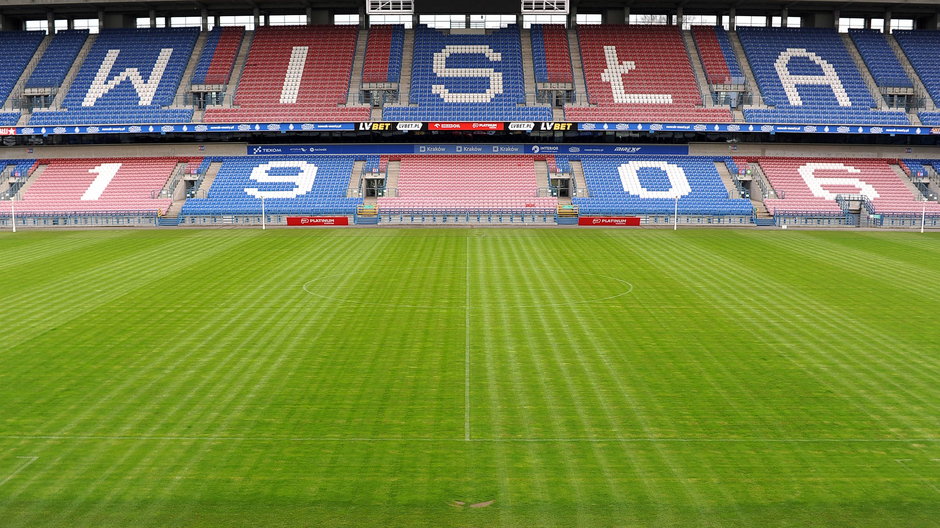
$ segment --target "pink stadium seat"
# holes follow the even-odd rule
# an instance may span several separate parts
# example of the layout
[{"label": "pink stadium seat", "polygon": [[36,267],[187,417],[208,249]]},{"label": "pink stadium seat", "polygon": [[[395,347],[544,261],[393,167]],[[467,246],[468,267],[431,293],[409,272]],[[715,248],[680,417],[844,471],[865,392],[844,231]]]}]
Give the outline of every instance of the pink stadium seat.
[{"label": "pink stadium seat", "polygon": [[548,182],[538,182],[535,171],[534,158],[527,156],[458,156],[406,156],[402,158],[398,183],[398,197],[378,198],[378,204],[381,211],[473,210],[554,211],[557,207],[557,198],[537,197],[539,187],[548,187]]},{"label": "pink stadium seat", "polygon": [[[924,204],[891,168],[892,160],[867,159],[771,158],[759,158],[759,165],[781,198],[765,200],[766,204],[771,213],[782,212],[817,212],[840,213],[840,208],[833,196],[839,194],[854,195],[865,194],[871,201],[876,213],[887,214],[920,214]],[[927,213],[940,214],[940,206],[935,202],[927,202]],[[810,183],[815,181],[816,190],[811,189]]]},{"label": "pink stadium seat", "polygon": [[[60,212],[64,213],[136,211],[164,213],[172,203],[171,199],[153,198],[166,184],[178,163],[187,161],[167,158],[117,158],[105,159],[44,160],[37,163],[45,166],[44,170],[30,186],[22,200],[16,203],[17,213],[41,213]],[[0,202],[0,212],[9,213],[9,201]],[[114,174],[108,181],[108,174]],[[116,167],[116,172],[109,172]]]}]

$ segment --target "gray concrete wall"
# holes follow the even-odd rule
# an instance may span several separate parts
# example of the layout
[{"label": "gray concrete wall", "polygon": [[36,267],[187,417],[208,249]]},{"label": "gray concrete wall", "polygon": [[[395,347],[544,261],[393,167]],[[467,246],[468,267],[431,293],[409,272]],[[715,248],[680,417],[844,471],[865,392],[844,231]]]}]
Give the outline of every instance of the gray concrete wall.
[{"label": "gray concrete wall", "polygon": [[[866,145],[828,145],[824,144],[812,145],[801,144],[797,145],[777,144],[736,144],[737,150],[732,150],[732,145],[725,143],[695,143],[690,145],[690,154],[705,156],[768,156],[791,157],[819,157],[834,158],[843,157],[866,158],[925,158],[940,159],[940,147],[917,147]],[[912,152],[907,152],[908,147]]]},{"label": "gray concrete wall", "polygon": [[[228,156],[242,156],[247,154],[247,143],[219,143],[205,144],[205,150],[199,150],[199,143],[187,143],[185,144],[148,145],[118,145],[44,146],[0,148],[0,158],[6,159],[101,158],[136,157],[179,157]],[[32,148],[32,153],[28,152]]]}]

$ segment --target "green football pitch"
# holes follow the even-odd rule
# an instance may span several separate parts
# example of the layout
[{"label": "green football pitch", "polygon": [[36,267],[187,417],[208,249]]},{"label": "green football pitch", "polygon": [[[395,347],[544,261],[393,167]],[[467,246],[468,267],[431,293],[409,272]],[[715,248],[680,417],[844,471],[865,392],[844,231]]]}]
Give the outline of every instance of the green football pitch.
[{"label": "green football pitch", "polygon": [[0,234],[0,523],[1,527],[280,527],[309,526],[548,527],[938,527],[940,514],[940,234],[722,230],[444,229],[26,231]]}]

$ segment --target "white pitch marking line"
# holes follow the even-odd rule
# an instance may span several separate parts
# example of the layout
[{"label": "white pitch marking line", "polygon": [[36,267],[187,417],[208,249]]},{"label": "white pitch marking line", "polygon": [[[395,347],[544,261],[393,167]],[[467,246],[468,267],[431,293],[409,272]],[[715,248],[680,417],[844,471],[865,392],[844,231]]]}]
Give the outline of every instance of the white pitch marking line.
[{"label": "white pitch marking line", "polygon": [[[784,438],[780,439],[768,438],[670,438],[625,437],[621,438],[473,438],[469,441],[483,443],[766,443],[770,444],[793,443],[940,443],[940,438],[886,438],[882,439],[866,438]],[[89,440],[166,441],[280,441],[303,442],[463,442],[467,440],[454,438],[433,438],[423,437],[399,438],[329,437],[247,437],[225,436],[220,437],[176,436],[92,435],[0,435],[0,440]]]},{"label": "white pitch marking line", "polygon": [[23,459],[27,461],[22,465],[0,482],[1,487],[12,479],[18,474],[29,466],[36,461],[40,457],[34,456],[18,456],[17,459]]},{"label": "white pitch marking line", "polygon": [[913,476],[924,483],[930,488],[936,492],[940,494],[940,488],[934,484],[929,480],[918,473],[909,465],[906,463],[912,461],[912,459],[907,458],[905,459],[895,459],[895,463],[896,462],[903,467]]},{"label": "white pitch marking line", "polygon": [[464,441],[471,441],[471,430],[470,375],[471,338],[470,319],[471,319],[470,312],[471,307],[470,298],[471,289],[470,282],[470,238],[466,237],[466,281],[465,304],[465,406],[465,430]]}]

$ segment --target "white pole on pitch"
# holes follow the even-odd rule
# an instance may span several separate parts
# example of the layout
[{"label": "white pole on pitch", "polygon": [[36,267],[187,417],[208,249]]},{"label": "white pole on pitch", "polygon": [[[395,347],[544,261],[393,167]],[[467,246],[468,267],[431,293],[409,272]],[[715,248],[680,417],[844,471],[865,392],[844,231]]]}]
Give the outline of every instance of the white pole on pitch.
[{"label": "white pole on pitch", "polygon": [[13,227],[12,230],[15,234],[16,230],[16,226],[15,207],[15,196],[14,194],[11,198],[11,215]]},{"label": "white pole on pitch", "polygon": [[928,197],[924,196],[922,212],[922,220],[921,224],[920,233],[924,233],[925,231],[926,209],[927,198]]},{"label": "white pole on pitch", "polygon": [[675,198],[674,215],[674,231],[677,230],[678,220],[678,194]]},{"label": "white pole on pitch", "polygon": [[264,196],[261,196],[262,220],[262,229],[265,230],[266,228],[266,222],[265,203]]}]

